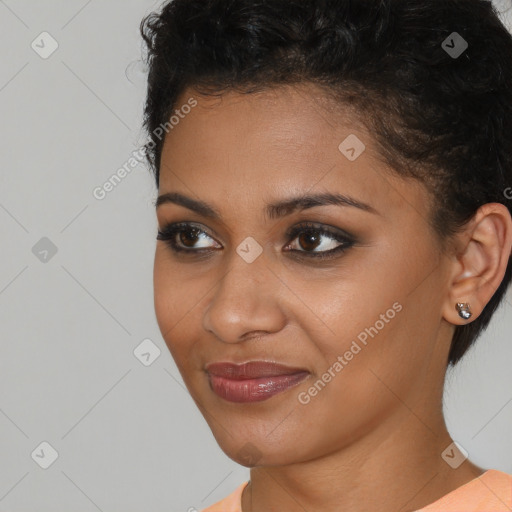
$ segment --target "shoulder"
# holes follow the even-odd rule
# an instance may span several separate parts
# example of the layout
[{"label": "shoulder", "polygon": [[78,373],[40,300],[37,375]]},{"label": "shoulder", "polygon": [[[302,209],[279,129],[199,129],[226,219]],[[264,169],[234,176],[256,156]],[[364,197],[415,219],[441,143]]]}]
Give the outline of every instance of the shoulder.
[{"label": "shoulder", "polygon": [[241,505],[241,499],[243,490],[248,483],[248,480],[238,486],[233,492],[221,500],[214,504],[206,508],[201,510],[200,512],[242,512]]},{"label": "shoulder", "polygon": [[489,469],[481,475],[455,490],[418,512],[460,512],[462,509],[465,512],[504,512],[512,510],[512,475],[498,470]]},{"label": "shoulder", "polygon": [[491,469],[488,470],[477,480],[480,484],[481,489],[484,494],[486,499],[490,500],[489,503],[495,505],[497,510],[512,510],[512,475],[498,470]]}]

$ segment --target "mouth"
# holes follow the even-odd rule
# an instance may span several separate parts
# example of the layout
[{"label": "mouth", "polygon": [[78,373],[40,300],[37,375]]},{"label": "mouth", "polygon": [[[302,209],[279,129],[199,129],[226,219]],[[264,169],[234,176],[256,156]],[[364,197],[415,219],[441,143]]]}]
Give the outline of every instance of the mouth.
[{"label": "mouth", "polygon": [[219,396],[227,401],[241,403],[256,402],[266,400],[297,385],[311,374],[304,368],[297,368],[266,361],[250,361],[243,364],[237,364],[226,362],[209,363],[206,367],[206,371],[212,391]]}]

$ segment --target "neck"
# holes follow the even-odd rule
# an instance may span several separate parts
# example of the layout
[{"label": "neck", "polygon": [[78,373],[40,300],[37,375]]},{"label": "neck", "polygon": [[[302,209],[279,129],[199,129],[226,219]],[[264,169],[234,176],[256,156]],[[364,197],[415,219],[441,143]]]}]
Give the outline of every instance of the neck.
[{"label": "neck", "polygon": [[333,512],[343,510],[354,512],[365,512],[370,509],[377,509],[381,512],[411,512],[424,507],[460,486],[481,475],[485,471],[466,460],[455,470],[440,456],[452,442],[445,424],[441,409],[436,415],[422,413],[420,408],[413,411],[402,404],[396,414],[366,436],[348,446],[317,458],[285,466],[264,466],[252,468],[250,474],[250,483],[244,490],[242,501],[243,512],[267,512],[285,510],[289,512]]}]

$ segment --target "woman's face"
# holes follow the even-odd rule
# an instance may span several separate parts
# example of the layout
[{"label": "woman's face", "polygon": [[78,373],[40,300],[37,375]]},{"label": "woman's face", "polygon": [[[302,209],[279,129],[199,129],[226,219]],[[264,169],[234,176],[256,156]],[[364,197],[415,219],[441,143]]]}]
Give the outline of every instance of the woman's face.
[{"label": "woman's face", "polygon": [[[426,423],[418,428],[429,431],[428,418],[440,410],[443,379],[452,327],[441,314],[450,271],[428,222],[428,193],[419,183],[392,176],[377,158],[375,146],[369,135],[346,114],[330,111],[318,88],[304,85],[245,95],[228,92],[219,100],[185,92],[177,105],[179,118],[166,137],[161,159],[159,195],[175,193],[188,197],[190,208],[169,200],[160,201],[157,210],[159,230],[176,223],[191,223],[169,239],[157,241],[154,272],[155,309],[159,326],[186,385],[224,452],[243,465],[278,465],[307,460],[339,450],[372,432],[378,437],[414,411]],[[274,378],[274,386],[263,379],[251,383],[213,378],[218,387],[214,393],[206,366],[215,362],[242,363],[255,360],[275,362],[305,371],[301,378]],[[327,194],[349,197],[358,204],[304,201],[297,207],[268,208],[271,204]],[[247,402],[239,394],[251,387],[260,399]],[[264,393],[280,382],[295,383],[276,394]],[[192,201],[206,203],[218,216],[191,207]],[[171,241],[184,251],[174,252]]]}]

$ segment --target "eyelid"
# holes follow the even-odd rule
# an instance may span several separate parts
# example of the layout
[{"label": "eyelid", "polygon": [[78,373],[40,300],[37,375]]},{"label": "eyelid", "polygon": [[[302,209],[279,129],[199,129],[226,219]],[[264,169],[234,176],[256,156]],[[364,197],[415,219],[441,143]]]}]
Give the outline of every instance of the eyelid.
[{"label": "eyelid", "polygon": [[[355,237],[343,229],[323,223],[308,221],[303,221],[292,226],[286,230],[285,235],[288,239],[295,237],[298,233],[309,230],[315,230],[334,237],[338,236],[341,238],[343,237],[351,241],[355,241]],[[185,229],[190,228],[195,228],[204,233],[211,238],[215,239],[218,235],[209,233],[209,228],[206,228],[199,223],[197,223],[190,221],[183,221],[181,222],[176,222],[164,223],[163,227],[158,229],[158,233],[165,235],[166,231],[176,230],[181,228]]]},{"label": "eyelid", "polygon": [[326,235],[331,235],[334,239],[341,238],[345,241],[351,241],[355,243],[356,237],[352,235],[346,231],[342,229],[328,224],[308,221],[304,221],[289,228],[286,232],[286,236],[289,238],[295,237],[297,233],[310,230],[313,231],[317,231],[321,232]]},{"label": "eyelid", "polygon": [[[290,227],[286,232],[286,242],[285,251],[303,259],[318,260],[335,258],[353,246],[357,241],[355,237],[340,228],[316,222],[304,221]],[[172,251],[176,253],[181,253],[186,256],[197,257],[201,257],[208,253],[220,249],[207,247],[197,248],[183,248],[175,240],[177,234],[191,228],[195,228],[201,233],[212,239],[218,244],[219,242],[205,229],[198,224],[190,221],[168,223],[158,233],[157,239],[165,241]],[[341,244],[332,249],[321,251],[310,251],[294,249],[288,249],[292,243],[297,238],[298,234],[307,232],[310,231],[315,231]]]},{"label": "eyelid", "polygon": [[185,249],[172,243],[172,239],[181,231],[185,231],[186,229],[195,228],[202,234],[204,234],[215,241],[217,244],[221,243],[217,241],[216,236],[211,235],[201,224],[190,221],[183,221],[181,222],[176,222],[164,223],[163,227],[158,229],[157,240],[162,240],[168,243],[173,250],[187,252],[191,254],[194,253],[200,253],[211,250],[210,248],[192,249]]}]

